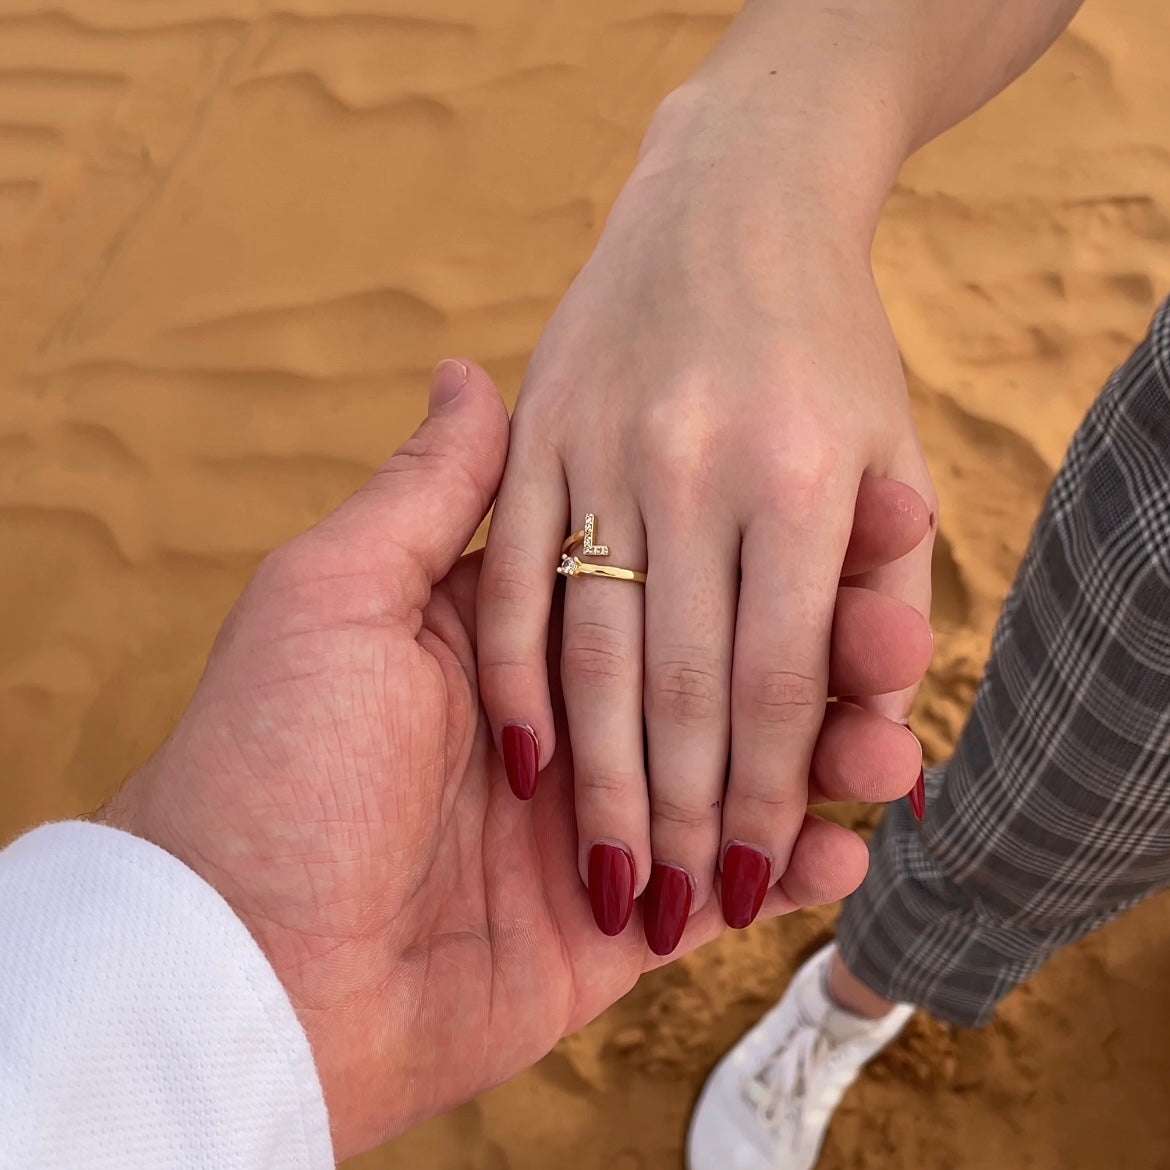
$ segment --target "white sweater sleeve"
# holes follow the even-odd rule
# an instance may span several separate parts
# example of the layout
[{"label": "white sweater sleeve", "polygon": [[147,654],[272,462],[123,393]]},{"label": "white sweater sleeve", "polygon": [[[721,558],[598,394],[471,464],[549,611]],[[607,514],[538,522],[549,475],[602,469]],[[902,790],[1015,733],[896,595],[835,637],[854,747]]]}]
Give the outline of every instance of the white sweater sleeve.
[{"label": "white sweater sleeve", "polygon": [[143,840],[107,827],[80,821],[40,826],[0,852],[0,1169],[5,1170],[267,1170],[320,1170],[334,1165],[326,1110],[307,1038],[277,977],[247,929],[217,892],[175,858]]}]

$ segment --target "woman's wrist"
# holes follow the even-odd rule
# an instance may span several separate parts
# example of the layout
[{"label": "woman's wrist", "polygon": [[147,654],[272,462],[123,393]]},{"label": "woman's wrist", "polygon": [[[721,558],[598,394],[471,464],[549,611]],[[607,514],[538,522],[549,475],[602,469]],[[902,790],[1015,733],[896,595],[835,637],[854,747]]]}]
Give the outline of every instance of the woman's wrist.
[{"label": "woman's wrist", "polygon": [[906,153],[906,136],[895,118],[879,106],[857,109],[845,101],[822,107],[781,94],[767,101],[740,83],[729,85],[701,73],[666,97],[650,123],[628,188],[632,192],[663,181],[673,186],[685,181],[706,199],[721,189],[729,194],[728,212],[738,223],[764,227],[779,218],[793,231],[835,238],[844,246],[868,251],[879,216]]}]

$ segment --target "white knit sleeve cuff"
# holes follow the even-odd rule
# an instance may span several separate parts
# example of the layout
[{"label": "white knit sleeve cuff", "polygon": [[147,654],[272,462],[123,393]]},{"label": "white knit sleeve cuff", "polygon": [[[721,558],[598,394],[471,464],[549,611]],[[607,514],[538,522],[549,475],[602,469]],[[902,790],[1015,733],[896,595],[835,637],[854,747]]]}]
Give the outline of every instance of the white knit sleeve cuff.
[{"label": "white knit sleeve cuff", "polygon": [[321,1170],[334,1165],[326,1111],[308,1040],[277,977],[248,930],[216,891],[170,854],[125,832],[85,822],[65,822],[36,828],[0,852],[0,1166],[117,1170]]}]

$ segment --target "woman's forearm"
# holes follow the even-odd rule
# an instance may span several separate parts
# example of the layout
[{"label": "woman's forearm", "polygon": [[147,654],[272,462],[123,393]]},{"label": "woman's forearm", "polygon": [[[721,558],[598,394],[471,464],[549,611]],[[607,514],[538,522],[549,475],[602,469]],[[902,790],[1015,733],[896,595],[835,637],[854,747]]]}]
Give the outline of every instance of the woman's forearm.
[{"label": "woman's forearm", "polygon": [[749,0],[721,42],[689,82],[668,99],[649,133],[643,156],[653,170],[655,156],[675,159],[680,152],[732,168],[740,184],[758,179],[786,194],[810,191],[827,207],[839,206],[871,226],[901,164],[911,152],[980,107],[1028,67],[1058,35],[1078,8],[1081,0],[969,0],[964,4],[933,0]]},{"label": "woman's forearm", "polygon": [[904,148],[911,151],[976,110],[1034,62],[1071,20],[1081,0],[969,0],[965,3],[948,3],[943,0],[750,0],[697,75],[730,94],[768,104],[770,82],[782,99],[810,99],[815,103],[874,103],[888,107],[902,135]]}]

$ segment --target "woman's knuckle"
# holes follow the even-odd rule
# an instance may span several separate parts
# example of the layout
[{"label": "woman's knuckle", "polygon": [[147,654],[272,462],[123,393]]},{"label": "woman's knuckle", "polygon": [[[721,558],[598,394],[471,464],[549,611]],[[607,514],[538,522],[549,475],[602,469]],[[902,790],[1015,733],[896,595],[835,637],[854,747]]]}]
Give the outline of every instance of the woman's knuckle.
[{"label": "woman's knuckle", "polygon": [[567,633],[562,653],[562,672],[567,681],[586,687],[609,687],[619,681],[629,677],[629,672],[637,667],[625,634],[617,629],[597,621],[575,623]]},{"label": "woman's knuckle", "polygon": [[842,465],[841,452],[829,438],[816,431],[812,431],[796,444],[787,445],[766,460],[760,479],[769,498],[782,501],[787,509],[797,512],[814,509],[836,476],[841,474]]},{"label": "woman's knuckle", "polygon": [[655,793],[651,800],[651,814],[657,820],[685,830],[692,830],[708,827],[717,813],[710,803]]},{"label": "woman's knuckle", "polygon": [[626,797],[632,792],[641,791],[644,786],[644,777],[633,772],[617,769],[586,769],[578,776],[578,785],[582,796],[599,798],[607,808],[609,799],[615,797]]},{"label": "woman's knuckle", "polygon": [[537,582],[548,578],[548,570],[532,552],[516,544],[503,543],[489,547],[488,559],[481,581],[483,596],[487,602],[503,605],[532,604],[536,592]]},{"label": "woman's knuckle", "polygon": [[746,823],[769,825],[775,827],[787,824],[797,816],[803,816],[806,808],[805,801],[778,787],[771,789],[762,787],[749,791],[739,791],[736,795],[736,815]]},{"label": "woman's knuckle", "polygon": [[711,464],[714,435],[705,406],[691,404],[686,394],[681,402],[674,395],[649,407],[642,421],[640,455],[657,482],[668,484],[690,483],[707,478]]},{"label": "woman's knuckle", "polygon": [[522,392],[513,415],[511,444],[512,450],[522,454],[525,462],[516,464],[521,467],[531,461],[560,463],[562,456],[562,432],[565,422],[564,402],[572,400],[573,390],[568,385],[554,387],[551,393],[536,398]]},{"label": "woman's knuckle", "polygon": [[739,708],[753,723],[767,727],[783,726],[806,719],[814,709],[823,703],[824,697],[821,685],[816,679],[795,671],[768,669],[754,672],[742,681],[737,688],[736,701]]},{"label": "woman's knuckle", "polygon": [[696,659],[688,658],[660,663],[651,668],[647,688],[648,715],[686,726],[708,723],[720,714],[724,691],[722,676],[713,666]]}]

